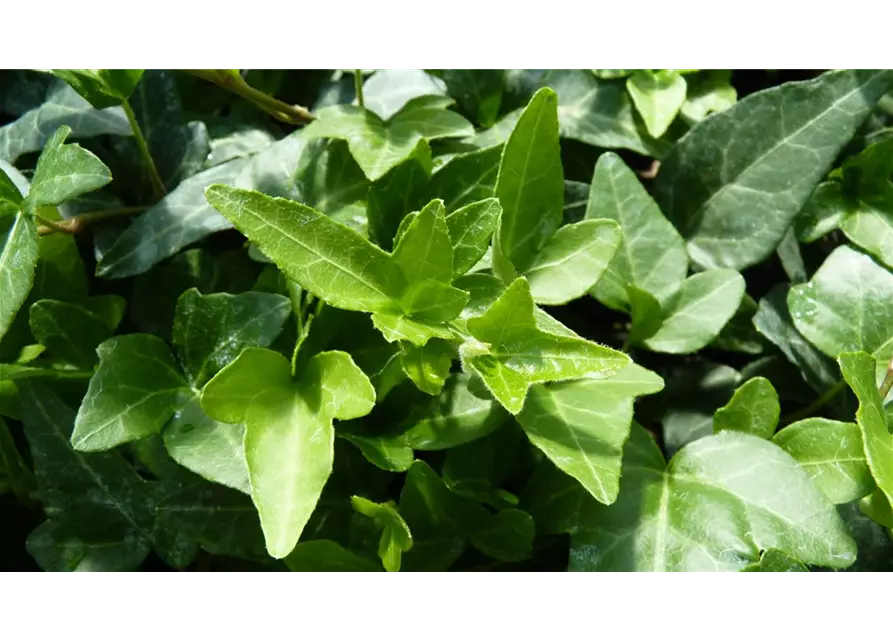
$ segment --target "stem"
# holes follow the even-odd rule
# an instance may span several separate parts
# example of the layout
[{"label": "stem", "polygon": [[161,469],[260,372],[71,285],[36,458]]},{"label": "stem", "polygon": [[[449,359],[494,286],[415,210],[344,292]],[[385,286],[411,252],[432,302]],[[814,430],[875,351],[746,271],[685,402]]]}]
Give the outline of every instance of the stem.
[{"label": "stem", "polygon": [[364,106],[363,81],[362,70],[358,69],[354,71],[354,76],[356,96],[360,107],[363,108]]},{"label": "stem", "polygon": [[125,113],[129,122],[142,157],[158,199],[165,197],[167,193],[163,183],[153,160],[146,141],[132,108],[126,99],[122,104]]},{"label": "stem", "polygon": [[884,379],[879,388],[882,404],[893,387],[893,359],[890,360]]},{"label": "stem", "polygon": [[228,73],[215,70],[183,70],[186,72],[209,81],[252,102],[277,119],[290,124],[302,124],[316,119],[307,108],[297,105],[290,105],[252,87],[237,73]]},{"label": "stem", "polygon": [[[808,406],[802,409],[788,415],[781,422],[784,426],[810,416],[817,411],[831,400],[841,391],[847,386],[845,380],[841,379],[826,391],[818,398]],[[893,385],[893,380],[890,384]]]},{"label": "stem", "polygon": [[69,234],[75,234],[83,230],[91,224],[108,219],[144,212],[149,207],[141,206],[104,211],[87,213],[64,220],[58,221],[50,221],[37,216],[37,218],[41,225],[38,229],[38,234],[42,236],[57,232]]}]

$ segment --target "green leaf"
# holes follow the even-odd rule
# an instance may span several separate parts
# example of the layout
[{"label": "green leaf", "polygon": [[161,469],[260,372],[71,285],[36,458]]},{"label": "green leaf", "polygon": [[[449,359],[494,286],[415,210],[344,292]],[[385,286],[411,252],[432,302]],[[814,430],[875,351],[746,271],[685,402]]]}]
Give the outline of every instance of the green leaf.
[{"label": "green leaf", "polygon": [[166,422],[182,404],[188,387],[167,345],[156,337],[144,334],[132,334],[113,337],[98,346],[99,366],[91,379],[87,393],[78,411],[71,442],[76,450],[86,452],[101,451],[160,432]]},{"label": "green leaf", "polygon": [[[623,488],[617,502],[609,508],[590,500],[581,507],[579,525],[572,536],[570,570],[597,570],[695,571],[736,570],[758,560],[761,550],[776,549],[805,564],[844,568],[856,560],[856,546],[834,508],[794,460],[772,443],[747,434],[727,432],[703,438],[685,447],[666,467],[661,454],[644,430],[634,429],[624,454],[625,468]],[[707,517],[710,527],[700,526]]]},{"label": "green leaf", "polygon": [[34,337],[59,359],[83,369],[92,369],[98,360],[96,350],[98,345],[112,337],[112,328],[100,317],[82,306],[48,299],[43,299],[32,305],[30,309],[30,325]]},{"label": "green leaf", "polygon": [[838,358],[842,374],[856,395],[859,401],[859,408],[856,414],[856,421],[861,431],[866,460],[879,489],[884,493],[888,500],[893,501],[893,436],[889,429],[884,410],[883,401],[876,384],[875,369],[876,365],[873,357],[865,352],[842,353]]},{"label": "green leaf", "polygon": [[5,171],[2,165],[0,165],[0,216],[13,215],[20,210],[23,198],[16,185]]},{"label": "green leaf", "polygon": [[[85,454],[73,450],[69,442],[75,414],[49,388],[31,381],[18,382],[21,393],[25,433],[31,448],[40,498],[53,523],[60,525],[66,539],[73,536],[90,546],[107,544],[116,545],[124,544],[133,551],[132,560],[141,559],[135,551],[152,540],[153,508],[149,485],[137,475],[121,456],[114,452]],[[41,546],[41,535],[34,544]]]},{"label": "green leaf", "polygon": [[495,122],[498,115],[502,97],[504,70],[491,70],[475,69],[473,70],[445,70],[443,77],[450,95],[455,97],[460,105],[466,112],[471,114],[479,125],[486,128],[490,126]]},{"label": "green leaf", "polygon": [[747,566],[740,571],[745,572],[808,572],[807,567],[783,553],[773,549],[767,549],[761,556],[759,562]]},{"label": "green leaf", "polygon": [[285,562],[291,571],[300,572],[368,572],[380,570],[374,562],[345,549],[335,542],[328,540],[311,540],[297,545],[289,556],[285,557]]},{"label": "green leaf", "polygon": [[280,295],[256,292],[248,292],[236,295],[221,293],[202,295],[195,287],[186,291],[179,299],[174,319],[173,340],[181,364],[192,386],[200,388],[224,366],[230,362],[246,347],[268,347],[280,332],[285,321],[291,312],[291,305],[288,299]]},{"label": "green leaf", "polygon": [[780,409],[778,394],[767,378],[757,377],[749,380],[739,387],[725,406],[717,410],[713,419],[714,434],[723,431],[738,431],[766,439],[771,439],[778,424]]},{"label": "green leaf", "polygon": [[26,545],[28,553],[33,557],[42,570],[49,572],[130,572],[138,569],[149,553],[150,548],[146,541],[138,537],[113,538],[106,541],[95,539],[87,542],[72,532],[71,527],[51,521],[47,521],[37,527],[28,537]]},{"label": "green leaf", "polygon": [[583,380],[553,385],[537,385],[530,391],[523,410],[516,418],[533,444],[538,448],[560,469],[578,481],[591,496],[603,503],[610,504],[617,498],[620,480],[622,451],[628,437],[633,414],[633,402],[636,396],[657,393],[663,388],[663,382],[659,376],[631,362],[613,376],[603,380]]},{"label": "green leaf", "polygon": [[137,217],[101,257],[97,266],[97,275],[106,278],[121,278],[144,273],[160,262],[172,256],[185,247],[215,232],[231,228],[230,222],[224,217],[216,213],[214,208],[205,198],[205,190],[209,185],[232,180],[244,168],[244,160],[236,160],[199,173],[184,181],[173,191],[144,213]]},{"label": "green leaf", "polygon": [[111,181],[111,172],[95,155],[76,144],[63,144],[71,132],[71,128],[63,125],[47,141],[37,163],[30,190],[23,207],[32,211],[42,206],[54,206],[105,186]]},{"label": "green leaf", "polygon": [[472,545],[483,553],[502,562],[518,562],[531,555],[535,534],[535,524],[533,518],[525,512],[517,509],[507,509],[498,512],[472,534],[471,541]]},{"label": "green leaf", "polygon": [[[384,313],[373,313],[372,318],[373,324],[382,334],[388,342],[406,341],[418,347],[423,346],[430,340],[436,338],[452,341],[455,337],[451,330],[438,321],[431,322],[410,318],[404,315],[400,315]],[[435,299],[435,308],[438,301]],[[461,297],[457,300],[461,303]],[[453,309],[449,309],[451,314]]]},{"label": "green leaf", "polygon": [[737,102],[737,92],[730,82],[731,72],[726,70],[709,70],[688,79],[687,86],[686,99],[680,110],[680,114],[690,125],[699,122],[714,113],[726,110]]},{"label": "green leaf", "polygon": [[867,464],[859,426],[854,423],[833,421],[823,418],[809,418],[784,427],[771,440],[794,458],[809,474],[816,486],[835,504],[850,503],[871,493],[876,486]]},{"label": "green leaf", "polygon": [[657,202],[686,239],[692,261],[704,268],[727,267],[742,269],[762,261],[777,247],[788,227],[843,148],[880,99],[893,85],[893,71],[829,71],[813,81],[788,83],[753,94],[728,109],[696,125],[664,159],[654,188]]},{"label": "green leaf", "polygon": [[668,353],[690,353],[702,348],[711,342],[732,317],[740,305],[745,289],[745,282],[740,274],[730,269],[713,269],[692,276],[685,280],[678,292],[671,297],[665,305],[663,322],[660,329],[644,343],[650,350]]},{"label": "green leaf", "polygon": [[[345,352],[324,352],[312,357],[298,379],[292,382],[289,362],[278,353],[256,348],[245,350],[207,384],[202,395],[202,408],[214,419],[231,422],[246,422],[244,449],[252,498],[259,513],[269,555],[283,559],[293,550],[318,501],[332,469],[334,454],[334,431],[331,420],[358,418],[368,413],[374,405],[375,393],[368,379]],[[237,389],[242,397],[232,394]]]},{"label": "green leaf", "polygon": [[439,476],[423,461],[415,461],[409,471],[399,499],[399,513],[412,532],[413,548],[403,557],[406,570],[441,571],[447,569],[464,551],[469,537],[491,517],[482,505],[454,494],[448,490]]},{"label": "green leaf", "polygon": [[843,192],[842,183],[834,181],[821,182],[813,192],[795,219],[793,227],[800,242],[807,243],[812,243],[838,228],[842,219],[851,206]]},{"label": "green leaf", "polygon": [[446,96],[446,88],[443,81],[419,69],[387,69],[375,71],[363,84],[363,90],[366,108],[382,118],[387,119],[392,117],[414,99],[426,96],[443,96],[451,103],[452,99]]},{"label": "green leaf", "polygon": [[631,318],[630,329],[627,339],[629,345],[638,345],[654,335],[661,327],[663,320],[663,315],[659,301],[651,294],[634,286],[628,286],[626,294]]},{"label": "green leaf", "polygon": [[[528,268],[536,255],[558,228],[561,223],[564,189],[560,152],[557,109],[558,99],[554,91],[541,88],[529,102],[503,149],[496,186],[496,194],[502,206],[502,214],[494,243],[498,258],[496,263],[504,280],[512,280],[515,272],[523,272]],[[509,265],[501,265],[501,261],[508,261]]]},{"label": "green leaf", "polygon": [[445,217],[453,250],[453,274],[458,277],[466,273],[482,259],[490,244],[490,239],[496,228],[502,209],[498,199],[494,198],[488,198],[483,200],[472,202],[455,210]]},{"label": "green leaf", "polygon": [[455,346],[449,342],[438,339],[428,340],[425,345],[417,347],[411,343],[402,343],[400,360],[403,369],[406,374],[421,391],[431,395],[439,395],[449,374],[456,351]]},{"label": "green leaf", "polygon": [[379,556],[385,569],[390,572],[400,571],[402,553],[411,550],[413,542],[410,530],[393,503],[376,503],[359,496],[352,496],[351,501],[354,510],[372,519],[378,528],[382,529],[378,550]]},{"label": "green leaf", "polygon": [[43,148],[47,140],[62,126],[72,127],[72,136],[77,139],[105,135],[131,136],[132,132],[128,121],[122,110],[117,107],[105,110],[95,110],[89,104],[64,82],[58,81],[48,90],[45,102],[38,107],[27,112],[13,122],[0,128],[0,158],[14,164],[22,154],[38,151]]},{"label": "green leaf", "polygon": [[629,358],[624,354],[582,339],[548,332],[537,326],[529,284],[522,277],[513,282],[483,316],[468,319],[468,331],[482,346],[466,342],[460,351],[464,365],[479,374],[496,399],[512,414],[520,413],[529,387],[535,383],[561,381],[584,377],[593,378],[609,377],[629,362]]},{"label": "green leaf", "polygon": [[213,419],[204,412],[197,400],[193,400],[182,409],[176,412],[163,431],[164,445],[170,456],[179,464],[207,480],[227,486],[246,494],[250,494],[247,467],[244,454],[244,439],[245,429],[243,424],[229,424]]},{"label": "green leaf", "polygon": [[0,494],[4,485],[20,500],[24,502],[31,499],[31,492],[35,485],[34,475],[23,459],[13,439],[8,427],[0,416]]},{"label": "green leaf", "polygon": [[432,200],[413,218],[402,234],[392,255],[395,263],[402,269],[407,281],[411,285],[420,282],[433,281],[449,285],[453,276],[453,257],[452,244],[445,218],[445,209],[441,200]]},{"label": "green leaf", "polygon": [[407,215],[422,208],[428,201],[429,185],[432,167],[431,151],[428,143],[421,139],[408,158],[393,168],[381,178],[372,184],[368,191],[368,214],[370,239],[386,250],[392,250],[396,232]]},{"label": "green leaf", "polygon": [[642,116],[649,134],[655,138],[661,137],[667,130],[686,100],[686,81],[676,70],[638,70],[627,79],[626,87],[638,112]]},{"label": "green leaf", "polygon": [[443,104],[432,106],[417,106],[411,101],[386,121],[373,112],[357,106],[347,105],[338,105],[319,110],[317,119],[302,131],[307,140],[320,137],[346,140],[354,157],[370,181],[378,180],[412,153],[419,141],[471,136],[474,132],[472,125],[458,114],[445,109]]},{"label": "green leaf", "polygon": [[72,69],[68,70],[54,69],[53,74],[66,82],[73,88],[96,109],[103,109],[119,105],[126,101],[134,91],[143,74],[144,70],[138,69]]},{"label": "green leaf", "polygon": [[287,276],[318,297],[335,306],[346,310],[377,311],[393,311],[406,285],[404,275],[388,254],[370,243],[354,231],[300,203],[217,184],[206,189],[207,200],[225,216],[283,270]]},{"label": "green leaf", "polygon": [[893,298],[893,274],[875,263],[871,258],[844,245],[835,248],[808,283],[792,287],[788,295],[788,304],[794,325],[800,333],[825,354],[835,359],[844,352],[863,351],[874,355],[884,367],[893,350],[893,317],[889,312],[887,301]]},{"label": "green leaf", "polygon": [[5,239],[0,258],[0,282],[3,293],[0,297],[0,339],[4,336],[10,328],[17,313],[28,296],[34,280],[35,267],[38,260],[38,244],[37,227],[31,218],[20,212],[17,216]]},{"label": "green leaf", "polygon": [[893,528],[893,508],[890,501],[882,489],[878,489],[866,497],[859,501],[859,509],[861,513],[882,526],[888,528]]},{"label": "green leaf", "polygon": [[435,170],[431,179],[430,190],[444,201],[447,211],[451,213],[462,207],[475,202],[494,197],[496,184],[502,151],[502,145],[498,144],[479,150],[457,155]]},{"label": "green leaf", "polygon": [[603,218],[614,220],[619,223],[622,231],[621,245],[603,276],[592,291],[595,297],[604,304],[614,309],[623,310],[628,308],[627,286],[632,285],[651,294],[660,301],[664,301],[680,287],[688,271],[688,259],[682,237],[665,217],[632,171],[628,168],[620,157],[612,153],[604,153],[598,158],[586,208],[586,219]]}]

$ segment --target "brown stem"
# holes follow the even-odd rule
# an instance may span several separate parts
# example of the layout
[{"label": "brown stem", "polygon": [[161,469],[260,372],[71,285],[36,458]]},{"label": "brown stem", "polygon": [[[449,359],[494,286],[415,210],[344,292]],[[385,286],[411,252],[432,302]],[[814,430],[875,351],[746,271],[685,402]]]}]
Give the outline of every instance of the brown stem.
[{"label": "brown stem", "polygon": [[308,109],[299,105],[290,105],[252,87],[237,73],[229,72],[225,70],[183,70],[186,72],[211,82],[250,101],[280,121],[295,125],[304,124],[315,119]]},{"label": "brown stem", "polygon": [[92,212],[73,217],[69,219],[57,221],[51,221],[38,216],[38,221],[42,224],[38,228],[38,234],[42,236],[58,232],[69,234],[76,234],[86,229],[90,225],[108,219],[141,213],[148,209],[148,207],[142,206],[138,206],[106,211]]}]

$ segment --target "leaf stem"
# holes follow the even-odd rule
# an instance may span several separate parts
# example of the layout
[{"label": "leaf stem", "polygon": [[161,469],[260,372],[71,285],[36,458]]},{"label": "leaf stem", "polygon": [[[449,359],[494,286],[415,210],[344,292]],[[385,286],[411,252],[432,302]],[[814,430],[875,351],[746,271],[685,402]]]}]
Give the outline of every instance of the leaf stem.
[{"label": "leaf stem", "polygon": [[879,392],[883,403],[890,391],[893,386],[893,359],[891,359],[888,365],[885,376],[879,388]]},{"label": "leaf stem", "polygon": [[38,229],[38,235],[47,235],[55,232],[59,232],[69,234],[75,234],[84,230],[91,224],[108,219],[136,214],[146,211],[149,207],[143,206],[137,206],[105,211],[93,212],[87,213],[73,217],[69,219],[57,221],[51,221],[37,216],[37,220],[42,224]]},{"label": "leaf stem", "polygon": [[363,86],[363,79],[362,70],[356,69],[354,72],[354,79],[355,89],[358,105],[363,109],[365,105],[364,101]]},{"label": "leaf stem", "polygon": [[122,105],[130,125],[145,166],[147,170],[157,197],[161,199],[167,195],[166,189],[160,176],[153,160],[146,140],[140,127],[129,101],[125,100]]},{"label": "leaf stem", "polygon": [[818,398],[813,402],[804,408],[785,416],[781,421],[781,425],[787,425],[811,416],[836,396],[841,391],[847,386],[846,381],[841,379],[826,391]]},{"label": "leaf stem", "polygon": [[211,82],[233,93],[250,101],[280,121],[295,125],[304,124],[315,119],[308,109],[299,105],[290,105],[258,90],[247,83],[238,72],[229,70],[183,70],[186,72]]}]

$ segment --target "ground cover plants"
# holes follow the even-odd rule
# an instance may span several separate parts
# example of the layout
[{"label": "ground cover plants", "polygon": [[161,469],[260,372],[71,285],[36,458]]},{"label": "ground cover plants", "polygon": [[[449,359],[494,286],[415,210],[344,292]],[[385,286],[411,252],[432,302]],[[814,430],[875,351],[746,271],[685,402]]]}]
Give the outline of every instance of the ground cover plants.
[{"label": "ground cover plants", "polygon": [[893,568],[893,438],[887,401],[893,377],[893,71],[550,70],[24,70],[0,72],[0,569],[59,571],[885,571]]}]

